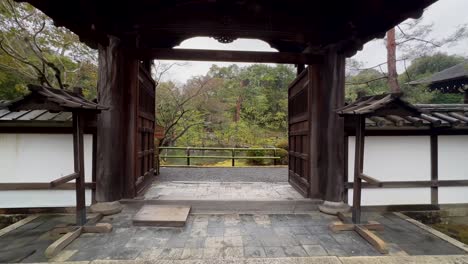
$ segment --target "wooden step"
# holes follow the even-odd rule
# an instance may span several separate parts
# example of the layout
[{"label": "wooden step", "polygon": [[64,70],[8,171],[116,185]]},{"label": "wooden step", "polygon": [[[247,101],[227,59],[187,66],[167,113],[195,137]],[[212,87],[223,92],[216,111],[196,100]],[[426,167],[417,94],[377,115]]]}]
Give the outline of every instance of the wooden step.
[{"label": "wooden step", "polygon": [[172,227],[183,227],[185,224],[189,213],[191,208],[189,206],[173,205],[144,205],[136,214],[133,219],[133,224],[139,226],[149,226]]}]

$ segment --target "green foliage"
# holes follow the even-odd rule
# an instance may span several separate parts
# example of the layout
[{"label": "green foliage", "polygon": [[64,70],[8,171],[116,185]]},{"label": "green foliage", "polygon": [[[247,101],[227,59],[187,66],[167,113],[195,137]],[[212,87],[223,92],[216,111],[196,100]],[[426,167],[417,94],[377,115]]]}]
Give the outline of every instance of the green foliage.
[{"label": "green foliage", "polygon": [[281,158],[277,161],[277,164],[282,165],[287,165],[288,163],[289,156],[289,152],[285,149],[277,149],[275,154]]},{"label": "green foliage", "polygon": [[[266,165],[272,162],[270,161],[272,160],[262,159],[248,159],[247,162],[247,164],[257,166]],[[246,152],[247,156],[254,157],[261,157],[268,156],[265,154],[265,150],[249,150]],[[251,148],[258,148],[258,146],[255,146]]]},{"label": "green foliage", "polygon": [[82,87],[86,97],[93,100],[96,96],[97,70],[97,53],[79,41],[78,37],[67,29],[55,26],[53,21],[41,12],[30,5],[25,3],[20,3],[10,0],[2,0],[0,6],[0,99],[10,100],[24,95],[26,85],[30,83],[45,85],[56,88],[70,89],[74,87]]},{"label": "green foliage", "polygon": [[403,75],[402,77],[408,77],[408,75],[411,80],[415,80],[430,76],[430,75],[448,68],[460,63],[463,62],[464,58],[460,56],[448,55],[444,53],[437,53],[430,56],[424,56],[416,59],[412,61],[411,65],[407,68],[407,76]]},{"label": "green foliage", "polygon": [[348,76],[346,82],[346,89],[345,91],[346,101],[350,102],[355,100],[359,97],[384,93],[389,91],[386,81],[385,75],[377,70],[371,69],[361,70],[357,75],[352,76]]},{"label": "green foliage", "polygon": [[283,139],[285,140],[281,140],[277,142],[275,146],[276,148],[280,148],[286,150],[288,150],[288,147],[289,143],[287,139]]}]

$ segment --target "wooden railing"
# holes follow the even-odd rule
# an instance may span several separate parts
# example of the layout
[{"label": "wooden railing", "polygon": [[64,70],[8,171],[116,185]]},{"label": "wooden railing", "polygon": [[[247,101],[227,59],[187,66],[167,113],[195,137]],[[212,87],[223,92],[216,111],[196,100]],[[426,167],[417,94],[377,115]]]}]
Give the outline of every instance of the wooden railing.
[{"label": "wooden railing", "polygon": [[[159,159],[184,159],[187,161],[182,165],[163,165],[166,166],[192,166],[191,159],[210,159],[231,160],[232,167],[236,166],[235,165],[235,161],[240,159],[249,160],[257,159],[262,160],[268,159],[269,160],[273,160],[273,165],[277,165],[277,161],[282,157],[277,156],[277,152],[278,148],[238,148],[204,147],[159,147],[160,150]],[[204,155],[192,155],[194,150],[201,151],[217,151],[230,152],[231,155],[219,155],[221,156],[211,155],[206,156]],[[264,151],[265,156],[248,156],[244,155],[240,156],[237,156],[236,153],[244,152],[248,152],[250,151]],[[185,150],[185,155],[169,155],[166,153],[170,150]],[[269,152],[273,156],[266,156]]]}]

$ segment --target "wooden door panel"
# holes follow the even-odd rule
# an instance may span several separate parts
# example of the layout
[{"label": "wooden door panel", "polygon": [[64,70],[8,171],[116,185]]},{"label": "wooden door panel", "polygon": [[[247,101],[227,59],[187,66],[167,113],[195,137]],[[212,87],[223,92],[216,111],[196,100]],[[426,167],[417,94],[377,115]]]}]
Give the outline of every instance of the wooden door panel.
[{"label": "wooden door panel", "polygon": [[310,165],[309,145],[310,141],[309,137],[310,133],[310,108],[309,104],[310,100],[309,95],[310,97],[308,74],[306,69],[293,81],[288,90],[288,120],[289,127],[288,131],[289,141],[289,166],[288,181],[295,189],[305,197],[310,197]]},{"label": "wooden door panel", "polygon": [[139,193],[143,190],[149,182],[148,179],[154,175],[154,138],[155,116],[155,83],[154,81],[144,67],[141,64],[139,68],[138,91],[137,128],[137,146],[135,155],[136,159],[136,165],[135,182],[137,193]]}]

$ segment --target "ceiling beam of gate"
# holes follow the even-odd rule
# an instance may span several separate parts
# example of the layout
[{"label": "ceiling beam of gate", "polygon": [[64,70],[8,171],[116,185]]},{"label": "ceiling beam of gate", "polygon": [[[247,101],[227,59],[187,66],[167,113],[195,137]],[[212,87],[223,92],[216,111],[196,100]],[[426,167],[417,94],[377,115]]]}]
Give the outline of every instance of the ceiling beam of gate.
[{"label": "ceiling beam of gate", "polygon": [[203,61],[241,62],[254,63],[269,63],[292,64],[317,64],[323,62],[323,56],[321,55],[302,53],[276,52],[241,51],[215,50],[182,49],[162,49],[152,48],[148,49],[142,48],[135,50],[130,50],[140,59],[149,59],[172,60]]}]

